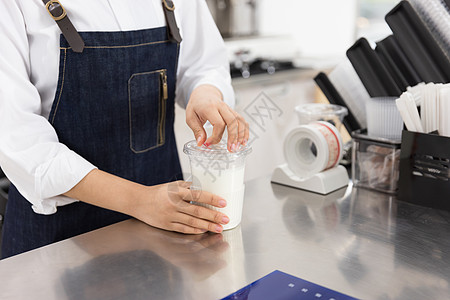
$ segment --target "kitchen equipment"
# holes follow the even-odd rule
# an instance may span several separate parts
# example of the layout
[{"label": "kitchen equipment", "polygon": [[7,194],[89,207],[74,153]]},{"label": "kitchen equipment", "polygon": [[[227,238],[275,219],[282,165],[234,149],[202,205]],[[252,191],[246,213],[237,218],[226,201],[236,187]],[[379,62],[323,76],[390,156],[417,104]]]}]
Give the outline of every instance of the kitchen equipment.
[{"label": "kitchen equipment", "polygon": [[337,65],[329,74],[330,80],[342,96],[347,106],[353,113],[361,128],[354,129],[366,128],[366,118],[365,103],[369,100],[370,96],[361,81],[361,80],[348,59],[345,59]]},{"label": "kitchen equipment", "polygon": [[231,0],[205,0],[209,8],[215,22],[220,32],[224,38],[230,36],[232,31],[231,27],[232,17]]},{"label": "kitchen equipment", "polygon": [[259,74],[263,73],[271,75],[279,70],[293,69],[295,66],[293,62],[298,54],[294,39],[290,36],[278,35],[280,36],[252,36],[237,38],[230,38],[225,40],[232,77],[242,77],[247,78],[254,74]]},{"label": "kitchen equipment", "polygon": [[368,92],[371,97],[399,96],[402,92],[383,63],[365,38],[359,38],[347,51],[347,56]]},{"label": "kitchen equipment", "polygon": [[378,56],[386,67],[401,90],[404,91],[406,90],[408,86],[413,86],[421,82],[422,82],[417,72],[414,68],[412,64],[407,58],[403,51],[399,46],[394,36],[391,35],[376,43],[376,47],[375,50]]},{"label": "kitchen equipment", "polygon": [[[424,22],[441,48],[445,51],[444,52],[448,59],[450,59],[450,16],[449,18],[450,10],[450,5],[446,4],[443,0],[409,0],[409,1],[415,10]],[[446,0],[448,4],[450,1]]]},{"label": "kitchen equipment", "polygon": [[224,38],[244,36],[257,35],[257,0],[206,0],[208,6],[220,32]]},{"label": "kitchen equipment", "polygon": [[386,21],[393,32],[396,39],[409,60],[414,63],[414,67],[418,72],[420,76],[425,82],[444,83],[450,82],[450,61],[438,44],[430,31],[408,1],[402,1],[385,16]]},{"label": "kitchen equipment", "polygon": [[[347,104],[335,87],[326,74],[321,71],[314,79],[316,83],[322,91],[327,98],[330,103],[342,106],[347,108]],[[343,123],[348,132],[352,132],[353,131],[361,128],[360,124],[355,117],[353,111],[353,107],[348,107],[348,115],[344,117]]]},{"label": "kitchen equipment", "polygon": [[198,147],[196,141],[190,141],[184,145],[183,152],[189,156],[191,169],[192,181],[191,190],[195,199],[197,192],[206,191],[217,195],[223,198],[228,202],[226,208],[219,208],[196,202],[195,204],[207,207],[224,213],[229,217],[230,222],[223,226],[224,230],[231,229],[239,225],[241,221],[245,187],[244,183],[245,157],[252,152],[251,146],[240,146],[238,150],[234,152],[228,152],[227,147],[227,143],[223,141],[217,144],[208,147],[204,146]]},{"label": "kitchen equipment", "polygon": [[248,78],[252,75],[257,74],[267,74],[271,75],[280,70],[287,70],[295,68],[293,61],[298,56],[298,52],[295,39],[289,35],[260,35],[258,31],[259,25],[258,14],[260,7],[258,0],[206,0],[212,15],[220,32],[224,38],[230,64],[230,68],[232,77],[239,77]]},{"label": "kitchen equipment", "polygon": [[348,177],[346,168],[338,164],[343,155],[343,143],[339,131],[331,123],[325,122],[315,122],[307,125],[301,125],[293,129],[286,137],[284,143],[284,155],[287,162],[279,166],[275,169],[272,175],[271,181],[277,183],[322,194],[326,194],[348,185]]}]

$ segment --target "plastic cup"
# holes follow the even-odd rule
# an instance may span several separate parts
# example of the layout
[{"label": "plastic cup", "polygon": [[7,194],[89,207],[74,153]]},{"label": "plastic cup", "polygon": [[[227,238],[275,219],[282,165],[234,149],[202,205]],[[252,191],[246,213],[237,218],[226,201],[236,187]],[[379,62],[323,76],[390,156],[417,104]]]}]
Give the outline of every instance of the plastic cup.
[{"label": "plastic cup", "polygon": [[328,122],[332,124],[340,131],[343,120],[345,116],[347,116],[348,112],[347,108],[334,104],[314,103],[300,105],[295,107],[299,120],[300,125],[305,125],[313,122],[320,121],[324,121]]},{"label": "plastic cup", "polygon": [[236,152],[229,152],[227,149],[227,144],[223,141],[215,145],[198,147],[196,141],[190,141],[184,145],[183,152],[189,156],[190,162],[192,181],[191,189],[210,192],[224,198],[227,202],[226,208],[219,208],[196,202],[193,203],[227,214],[231,222],[223,226],[224,230],[232,229],[240,224],[242,217],[242,210],[245,190],[244,179],[245,161],[246,157],[251,151],[250,146],[241,146]]},{"label": "plastic cup", "polygon": [[388,139],[393,140],[401,140],[401,138],[403,127],[403,121],[400,113],[396,105],[396,97],[374,97],[367,101],[366,104],[367,126],[368,136]]}]

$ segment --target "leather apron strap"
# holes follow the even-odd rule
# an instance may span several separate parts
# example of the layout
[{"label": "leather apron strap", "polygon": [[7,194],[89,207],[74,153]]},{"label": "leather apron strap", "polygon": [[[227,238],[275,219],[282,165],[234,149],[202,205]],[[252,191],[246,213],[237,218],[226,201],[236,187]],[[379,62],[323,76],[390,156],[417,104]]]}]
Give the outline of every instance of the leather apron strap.
[{"label": "leather apron strap", "polygon": [[[77,31],[68,17],[66,11],[62,5],[58,0],[42,0],[45,5],[47,10],[51,16],[55,21],[61,30],[62,33],[72,48],[74,52],[82,53],[85,45],[83,40]],[[170,0],[162,0],[164,11],[165,18],[167,23],[170,40],[174,42],[181,43],[182,39],[176,21],[174,12],[175,8],[174,3]]]},{"label": "leather apron strap", "polygon": [[171,40],[178,43],[181,43],[182,39],[182,38],[179,32],[179,29],[176,22],[175,15],[174,13],[175,7],[174,3],[170,0],[162,0],[162,3],[164,8],[164,12],[167,24],[169,30],[168,30],[170,37]]},{"label": "leather apron strap", "polygon": [[84,51],[83,50],[85,45],[83,40],[77,31],[68,17],[66,12],[64,8],[58,0],[42,0],[45,5],[47,10],[51,16],[55,21],[59,27],[62,33],[72,48],[74,52],[80,53]]}]

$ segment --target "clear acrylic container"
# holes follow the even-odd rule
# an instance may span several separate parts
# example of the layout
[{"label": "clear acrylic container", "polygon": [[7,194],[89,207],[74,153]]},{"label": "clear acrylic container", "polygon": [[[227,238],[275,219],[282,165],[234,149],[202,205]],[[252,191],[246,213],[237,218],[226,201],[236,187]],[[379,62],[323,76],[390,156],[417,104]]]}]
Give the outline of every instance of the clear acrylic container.
[{"label": "clear acrylic container", "polygon": [[395,194],[398,189],[400,153],[401,143],[402,142],[368,136],[366,130],[358,130],[352,133],[353,140],[352,159],[352,179],[354,186],[368,188],[378,191]]},{"label": "clear acrylic container", "polygon": [[345,116],[347,116],[348,112],[347,108],[335,104],[313,103],[309,104],[300,105],[295,107],[299,121],[300,125],[304,125],[308,124],[312,122],[320,121],[324,121],[328,122],[332,124],[340,131],[343,120]]}]

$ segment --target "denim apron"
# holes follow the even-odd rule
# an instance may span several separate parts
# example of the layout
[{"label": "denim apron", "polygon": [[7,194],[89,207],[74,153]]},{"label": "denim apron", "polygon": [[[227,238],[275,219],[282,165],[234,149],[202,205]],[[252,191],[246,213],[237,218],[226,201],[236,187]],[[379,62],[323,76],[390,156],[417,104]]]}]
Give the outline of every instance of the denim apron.
[{"label": "denim apron", "polygon": [[[181,179],[181,171],[174,134],[174,100],[179,44],[169,40],[167,27],[153,29],[122,32],[80,32],[86,46],[82,54],[72,51],[66,39],[61,34],[60,45],[60,66],[57,90],[49,118],[49,122],[54,126],[60,142],[66,145],[102,170],[129,180],[145,185],[154,185]],[[4,258],[30,250],[127,219],[126,215],[80,202],[58,207],[57,213],[50,215],[42,215],[34,213],[29,202],[19,193],[15,187],[11,186],[6,210],[2,246],[2,254]]]}]

